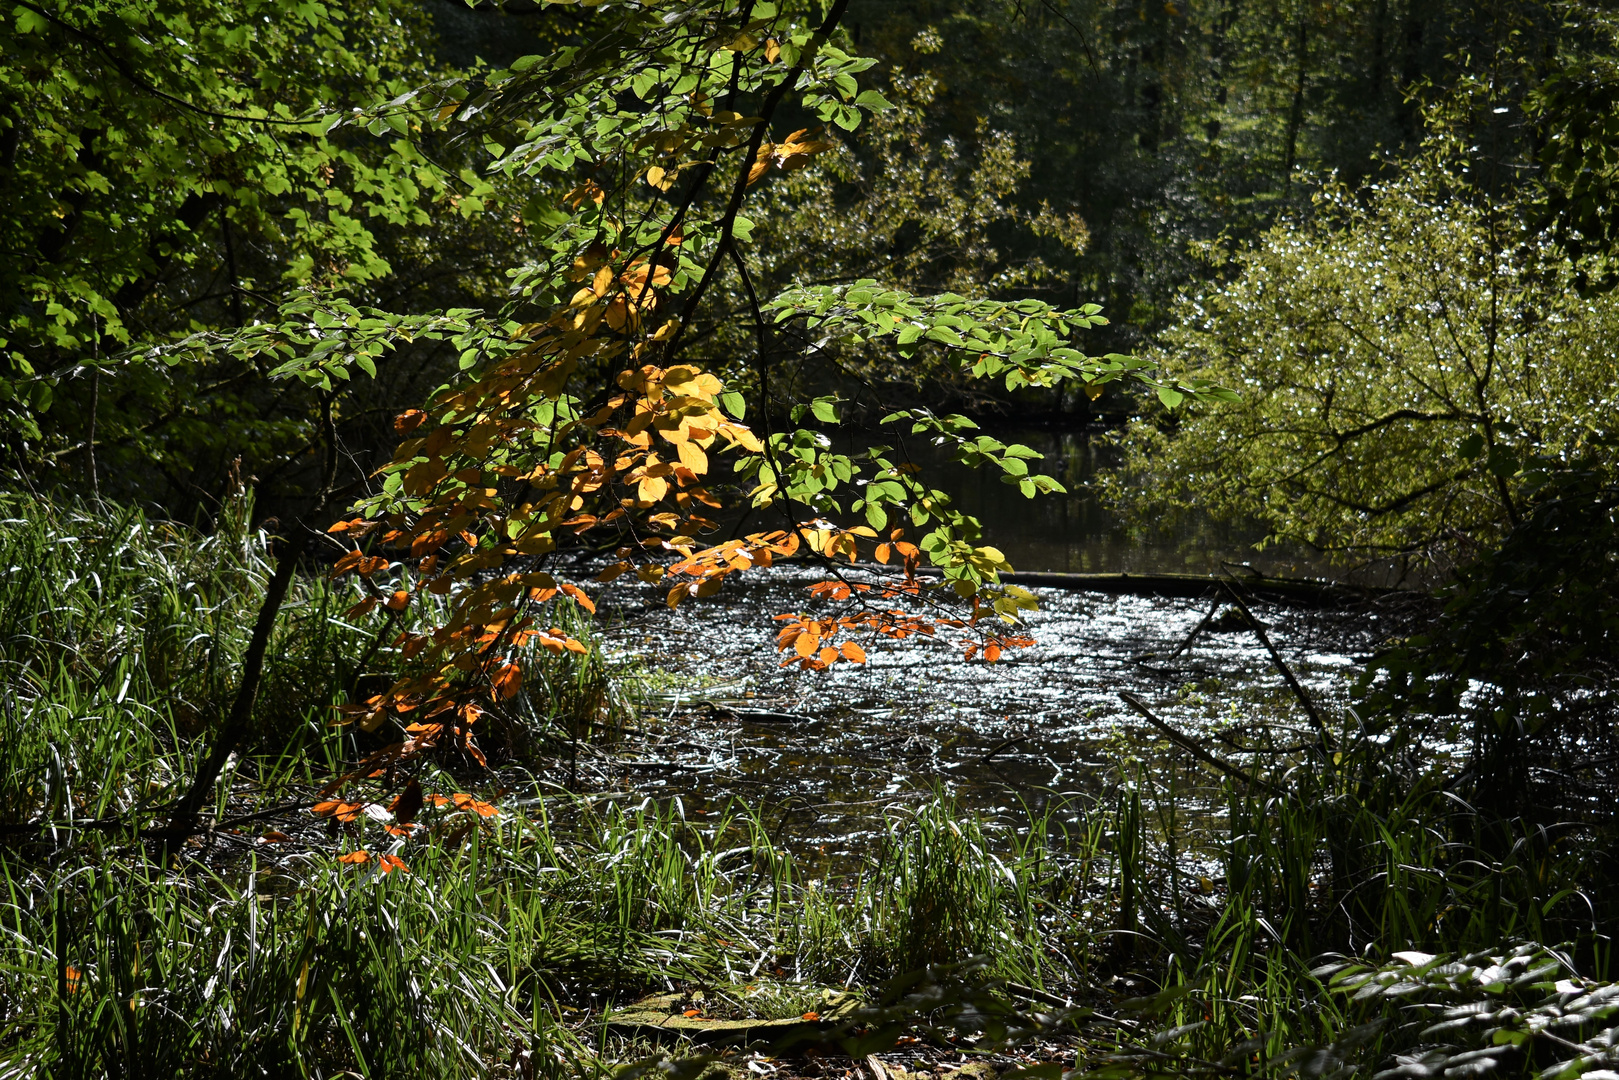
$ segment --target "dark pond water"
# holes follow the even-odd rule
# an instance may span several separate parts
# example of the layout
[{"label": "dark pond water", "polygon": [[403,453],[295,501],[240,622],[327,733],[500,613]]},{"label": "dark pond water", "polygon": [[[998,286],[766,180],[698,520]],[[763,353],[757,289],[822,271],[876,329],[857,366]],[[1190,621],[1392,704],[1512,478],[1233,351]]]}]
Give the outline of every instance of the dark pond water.
[{"label": "dark pond water", "polygon": [[1329,576],[1333,568],[1311,554],[1286,548],[1255,549],[1264,533],[1255,527],[1216,522],[1194,514],[1163,528],[1132,526],[1104,505],[1095,485],[1099,471],[1110,464],[1111,453],[1100,435],[1082,432],[1012,431],[991,433],[1006,443],[1023,443],[1045,456],[1031,468],[1055,477],[1068,488],[1068,494],[1025,499],[1016,487],[1002,483],[998,468],[970,469],[949,460],[926,444],[909,443],[906,448],[936,485],[952,494],[961,510],[980,518],[987,541],[1002,549],[1017,569],[1065,572],[1170,572],[1217,573],[1234,564],[1250,564],[1277,576]]},{"label": "dark pond water", "polygon": [[[815,609],[804,587],[820,577],[809,570],[781,567],[735,577],[717,597],[668,610],[660,588],[625,583],[609,592],[620,619],[614,639],[667,680],[648,696],[644,723],[660,735],[629,768],[629,787],[638,793],[678,795],[693,814],[733,795],[774,806],[795,846],[837,853],[868,833],[884,807],[942,789],[989,813],[1067,793],[1095,797],[1136,782],[1147,784],[1179,755],[1123,704],[1120,691],[1139,693],[1175,726],[1201,736],[1217,729],[1248,737],[1264,730],[1286,745],[1307,722],[1257,639],[1246,631],[1206,633],[1174,661],[1166,659],[1210,609],[1211,601],[1036,589],[1042,608],[1028,620],[1037,644],[993,664],[966,661],[952,641],[924,639],[868,646],[868,664],[840,664],[819,673],[779,667],[772,614]],[[939,482],[985,522],[986,534],[1021,569],[1072,571],[1218,571],[1222,564],[1247,561],[1270,573],[1297,573],[1307,565],[1259,560],[1242,531],[1193,523],[1177,535],[1143,538],[1130,535],[1082,488],[1095,457],[1079,436],[1024,436],[1021,440],[1052,455],[1075,495],[1030,502],[986,473],[955,468]],[[1330,713],[1343,709],[1353,658],[1377,631],[1374,613],[1337,617],[1261,605],[1255,612],[1307,689]],[[749,710],[796,714],[800,720],[749,721]]]}]

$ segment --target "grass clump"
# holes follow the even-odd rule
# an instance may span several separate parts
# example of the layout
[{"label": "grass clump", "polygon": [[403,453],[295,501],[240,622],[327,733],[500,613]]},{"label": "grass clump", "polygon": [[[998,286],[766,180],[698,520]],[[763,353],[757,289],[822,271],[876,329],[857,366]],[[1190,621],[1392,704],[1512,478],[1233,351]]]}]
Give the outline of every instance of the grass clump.
[{"label": "grass clump", "polygon": [[62,873],[28,872],[7,860],[9,899],[0,909],[6,942],[0,948],[0,1000],[11,1002],[0,1022],[0,1059],[59,1077],[124,1075],[247,1076],[323,1076],[350,1069],[369,1076],[485,1076],[491,1063],[532,1047],[567,1047],[567,1042],[515,981],[525,922],[502,918],[506,896],[484,884],[477,845],[467,852],[417,859],[412,872],[382,876],[319,858],[276,869],[250,860],[232,875],[166,871],[142,857],[98,860]]}]

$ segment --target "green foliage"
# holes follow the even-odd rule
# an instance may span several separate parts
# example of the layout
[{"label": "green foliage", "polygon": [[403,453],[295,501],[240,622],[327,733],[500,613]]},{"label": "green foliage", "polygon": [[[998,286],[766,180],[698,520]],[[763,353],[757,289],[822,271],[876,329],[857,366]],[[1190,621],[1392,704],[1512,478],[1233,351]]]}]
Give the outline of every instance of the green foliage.
[{"label": "green foliage", "polygon": [[980,824],[964,817],[949,802],[941,799],[924,806],[913,820],[891,822],[876,867],[872,870],[869,898],[864,901],[873,909],[873,945],[878,972],[891,976],[935,965],[949,965],[979,955],[996,958],[1016,970],[1018,953],[1005,894],[1015,879],[991,850]]},{"label": "green foliage", "polygon": [[589,1056],[542,1011],[533,1009],[515,984],[535,912],[511,907],[510,887],[489,883],[493,864],[473,850],[418,859],[412,872],[377,876],[333,863],[297,870],[250,862],[237,880],[202,873],[180,878],[146,862],[113,860],[61,874],[30,871],[8,858],[1,863],[8,891],[0,912],[6,940],[0,987],[0,1058],[9,1069],[69,1077],[120,1075],[317,1076],[343,1069],[367,1076],[486,1076],[492,1063],[510,1061],[521,1047],[542,1075],[574,1075],[589,1068]]},{"label": "green foliage", "polygon": [[1197,375],[1241,391],[1241,401],[1214,409],[1193,408],[1166,425],[1137,424],[1130,433],[1129,477],[1149,489],[1136,513],[1194,504],[1220,515],[1258,520],[1273,537],[1356,558],[1400,558],[1417,567],[1443,569],[1498,540],[1520,519],[1539,472],[1532,461],[1579,456],[1612,416],[1619,377],[1608,343],[1619,328],[1619,307],[1607,297],[1583,297],[1573,290],[1573,271],[1551,248],[1523,203],[1494,199],[1471,182],[1462,159],[1441,142],[1401,178],[1357,194],[1329,188],[1308,221],[1275,227],[1253,249],[1233,255],[1227,282],[1187,298],[1158,355],[1170,376]]},{"label": "green foliage", "polygon": [[[1512,1070],[1534,1078],[1602,1077],[1616,1064],[1614,1015],[1619,1014],[1619,984],[1581,977],[1559,951],[1534,944],[1519,944],[1509,950],[1451,958],[1416,952],[1400,953],[1382,966],[1340,962],[1318,969],[1334,992],[1349,995],[1352,1011],[1392,1013],[1400,1028],[1381,1034],[1381,1039],[1407,1047],[1390,1055],[1385,1076],[1492,1075]],[[1345,1041],[1362,1044],[1370,1033],[1363,1027],[1352,1029]]]},{"label": "green foliage", "polygon": [[[224,497],[230,463],[238,457],[276,501],[295,488],[319,410],[313,395],[267,385],[247,355],[189,347],[185,364],[153,365],[147,351],[191,334],[191,344],[285,317],[304,289],[337,290],[359,306],[405,311],[481,304],[501,288],[498,270],[524,235],[491,211],[508,195],[479,172],[485,151],[424,140],[408,124],[371,132],[332,126],[354,104],[391,96],[437,73],[427,21],[414,2],[373,5],[361,11],[316,4],[222,5],[211,0],[147,0],[134,4],[52,3],[18,5],[0,25],[0,81],[7,104],[0,108],[0,229],[13,256],[0,271],[0,425],[7,471],[36,485],[99,486],[123,498],[160,500],[179,516]],[[375,441],[367,415],[380,395],[416,392],[431,351],[416,349],[378,392],[365,393],[336,423],[351,441]]]},{"label": "green foliage", "polygon": [[[1443,594],[1444,612],[1423,634],[1392,643],[1373,659],[1357,689],[1370,713],[1415,726],[1443,726],[1461,721],[1473,747],[1473,799],[1499,813],[1582,818],[1581,803],[1607,788],[1612,718],[1619,701],[1619,608],[1614,601],[1619,592],[1619,499],[1609,445],[1597,443],[1591,456],[1576,461],[1532,463],[1539,475],[1534,502],[1498,547],[1463,567]],[[1556,768],[1555,779],[1540,775],[1544,767]]]},{"label": "green foliage", "polygon": [[1619,245],[1619,223],[1613,212],[1615,185],[1619,177],[1619,159],[1613,152],[1619,130],[1619,70],[1612,51],[1618,29],[1609,13],[1583,5],[1575,8],[1576,17],[1607,46],[1584,50],[1564,48],[1559,57],[1561,65],[1536,89],[1528,104],[1539,138],[1538,164],[1543,171],[1547,209],[1554,220],[1557,239],[1582,266],[1582,282],[1611,287],[1615,282],[1611,256]]},{"label": "green foliage", "polygon": [[[1510,112],[1484,115],[1472,127],[1480,143],[1524,159],[1541,144],[1519,107],[1545,76],[1594,44],[1588,9],[1551,3],[1480,4],[1465,0],[1280,0],[1264,3],[1194,0],[1144,4],[1129,0],[871,0],[853,6],[850,17],[868,54],[881,58],[878,86],[926,79],[930,89],[925,145],[973,147],[984,120],[1027,159],[1028,177],[1006,203],[1028,215],[1047,202],[1057,217],[1080,217],[1089,227],[1090,244],[1077,259],[1058,242],[996,241],[1010,262],[1038,251],[1054,272],[1029,291],[1061,305],[1077,297],[1102,303],[1116,319],[1101,338],[1107,351],[1137,350],[1172,320],[1176,293],[1209,275],[1189,246],[1223,237],[1247,241],[1311,197],[1320,176],[1335,174],[1351,188],[1407,157],[1423,139],[1422,102],[1443,97],[1469,74],[1490,80]],[[1521,170],[1508,186],[1534,175]]]}]

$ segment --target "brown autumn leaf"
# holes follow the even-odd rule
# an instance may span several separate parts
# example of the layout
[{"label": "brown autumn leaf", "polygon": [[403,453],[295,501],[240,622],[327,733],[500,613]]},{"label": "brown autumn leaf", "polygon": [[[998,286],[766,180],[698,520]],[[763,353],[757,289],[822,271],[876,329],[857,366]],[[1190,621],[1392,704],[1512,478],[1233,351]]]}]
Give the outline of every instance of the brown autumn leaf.
[{"label": "brown autumn leaf", "polygon": [[362,849],[343,854],[338,857],[338,862],[343,864],[354,865],[359,865],[367,863],[370,858],[370,852]]},{"label": "brown autumn leaf", "polygon": [[290,843],[294,840],[285,833],[275,830],[271,830],[264,833],[259,839],[259,843]]},{"label": "brown autumn leaf", "polygon": [[523,675],[519,665],[509,663],[501,666],[491,678],[490,685],[495,697],[500,700],[508,700],[516,696],[522,686]]},{"label": "brown autumn leaf", "polygon": [[377,597],[366,597],[344,612],[343,619],[354,619],[367,614],[377,606]]},{"label": "brown autumn leaf", "polygon": [[425,802],[423,792],[417,780],[412,777],[401,792],[388,807],[394,816],[396,822],[403,824],[413,821]]},{"label": "brown autumn leaf", "polygon": [[351,803],[339,800],[328,800],[317,804],[311,808],[312,812],[319,816],[326,816],[331,817],[340,822],[348,823],[354,821],[363,810],[363,804],[357,803]]}]

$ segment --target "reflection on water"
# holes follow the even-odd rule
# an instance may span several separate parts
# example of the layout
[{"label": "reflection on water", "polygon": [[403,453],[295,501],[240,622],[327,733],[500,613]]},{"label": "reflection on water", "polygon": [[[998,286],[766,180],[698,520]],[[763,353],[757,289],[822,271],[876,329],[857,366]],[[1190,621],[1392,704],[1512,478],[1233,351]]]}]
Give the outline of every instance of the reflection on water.
[{"label": "reflection on water", "polygon": [[[819,673],[779,667],[771,614],[814,609],[803,587],[818,577],[803,569],[777,568],[739,576],[711,601],[688,601],[672,612],[661,602],[663,590],[629,582],[612,590],[621,615],[620,636],[649,667],[686,676],[645,719],[663,739],[645,747],[631,773],[637,792],[679,794],[694,812],[734,794],[781,807],[797,843],[844,851],[870,830],[883,805],[942,787],[985,812],[1066,792],[1096,795],[1128,779],[1135,764],[1155,768],[1174,753],[1117,696],[1126,689],[1144,696],[1172,723],[1199,736],[1212,728],[1269,729],[1285,744],[1297,741],[1287,730],[1307,724],[1256,641],[1247,633],[1207,634],[1173,662],[1165,660],[1207,611],[1210,602],[1037,590],[1042,606],[1030,619],[1038,644],[994,665],[965,661],[951,640],[868,643],[867,665],[840,664]],[[1344,673],[1352,664],[1342,627],[1329,627],[1319,616],[1255,608],[1302,681],[1329,709],[1343,700]],[[800,714],[803,721],[749,721],[748,709]]]},{"label": "reflection on water", "polygon": [[[993,664],[966,661],[954,640],[863,641],[870,660],[817,673],[781,667],[775,647],[775,613],[823,610],[804,590],[821,575],[803,567],[780,566],[731,577],[716,597],[667,609],[661,589],[621,577],[604,596],[617,621],[617,638],[650,670],[675,676],[674,688],[656,698],[642,725],[655,734],[615,782],[635,795],[678,796],[688,811],[699,815],[734,796],[771,808],[769,823],[794,849],[838,859],[860,849],[887,808],[943,789],[990,816],[1064,795],[1108,798],[1137,781],[1150,785],[1178,770],[1195,780],[1201,767],[1123,705],[1120,691],[1139,693],[1171,724],[1203,741],[1218,733],[1286,745],[1308,740],[1307,721],[1254,636],[1246,631],[1204,633],[1191,648],[1169,659],[1214,602],[1214,591],[1196,600],[1036,589],[1042,607],[1028,619],[1037,645]],[[885,432],[870,441],[901,444],[896,455],[922,466],[924,476],[984,523],[985,541],[1002,549],[1018,569],[1061,572],[1216,573],[1237,562],[1277,576],[1323,575],[1325,566],[1276,550],[1254,551],[1259,532],[1190,516],[1165,535],[1135,535],[1101,503],[1091,483],[1102,466],[1098,439],[1085,433],[996,432],[1003,441],[1025,443],[1046,456],[1036,469],[1060,478],[1071,493],[1027,499],[995,469],[961,467],[930,446]],[[1341,712],[1354,652],[1363,651],[1377,628],[1373,613],[1345,619],[1256,604],[1254,610],[1308,691],[1329,715]],[[1219,785],[1206,775],[1193,786],[1213,798]]]},{"label": "reflection on water", "polygon": [[1202,515],[1188,514],[1167,530],[1128,530],[1120,517],[1102,504],[1094,483],[1109,450],[1093,432],[993,431],[1004,442],[1025,444],[1045,456],[1030,468],[1058,478],[1070,493],[1025,498],[1015,486],[1001,482],[1002,472],[993,465],[970,470],[925,443],[907,441],[906,448],[934,485],[950,493],[960,509],[977,517],[984,525],[986,542],[1000,548],[1018,570],[1096,573],[1219,573],[1226,564],[1250,563],[1265,573],[1277,576],[1325,576],[1329,568],[1306,553],[1280,548],[1254,549],[1263,534],[1258,528],[1213,521]]}]

